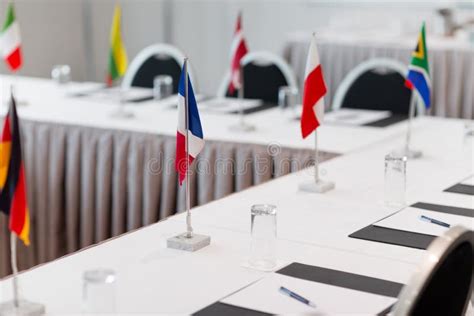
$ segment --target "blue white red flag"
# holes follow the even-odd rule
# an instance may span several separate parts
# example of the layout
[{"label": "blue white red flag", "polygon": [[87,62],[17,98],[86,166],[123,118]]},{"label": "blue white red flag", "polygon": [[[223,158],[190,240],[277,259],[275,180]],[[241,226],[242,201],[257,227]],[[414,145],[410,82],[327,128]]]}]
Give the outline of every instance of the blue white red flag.
[{"label": "blue white red flag", "polygon": [[[188,158],[190,166],[194,160],[204,147],[203,131],[202,130],[197,104],[190,79],[186,72],[186,65],[187,61],[184,63],[178,87],[178,125],[177,132],[176,155],[175,167],[179,177],[179,184],[181,185],[186,177],[188,164],[186,158]],[[188,76],[188,130],[186,130],[186,93],[185,89],[186,83],[185,76]],[[189,154],[186,153],[186,135],[188,135],[188,140]]]}]

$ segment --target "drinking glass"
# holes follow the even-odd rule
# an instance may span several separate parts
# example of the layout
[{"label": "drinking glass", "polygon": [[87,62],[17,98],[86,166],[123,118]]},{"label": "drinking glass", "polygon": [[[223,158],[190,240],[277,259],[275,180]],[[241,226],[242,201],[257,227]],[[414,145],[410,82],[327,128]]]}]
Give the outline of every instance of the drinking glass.
[{"label": "drinking glass", "polygon": [[279,108],[283,110],[288,109],[294,109],[296,102],[298,94],[297,90],[293,88],[287,86],[283,86],[279,88],[278,95],[278,104]]},{"label": "drinking glass", "polygon": [[56,65],[52,68],[51,75],[52,78],[57,84],[62,85],[69,83],[71,80],[71,69],[69,65]]},{"label": "drinking glass", "polygon": [[398,156],[391,154],[385,155],[385,175],[384,198],[385,205],[392,207],[401,207],[406,205],[406,172],[407,156]]},{"label": "drinking glass", "polygon": [[156,100],[160,100],[168,97],[172,95],[173,93],[173,80],[171,76],[167,75],[159,75],[154,78],[153,84],[154,82],[153,89],[153,95]]},{"label": "drinking glass", "polygon": [[94,270],[89,270],[84,272],[83,277],[83,313],[86,314],[115,313],[115,293],[116,275],[114,271],[109,269],[96,269]]},{"label": "drinking glass", "polygon": [[254,268],[265,271],[272,270],[277,265],[276,258],[276,231],[277,227],[276,216],[276,206],[267,204],[260,204],[251,206],[251,252],[249,261],[249,265]]}]

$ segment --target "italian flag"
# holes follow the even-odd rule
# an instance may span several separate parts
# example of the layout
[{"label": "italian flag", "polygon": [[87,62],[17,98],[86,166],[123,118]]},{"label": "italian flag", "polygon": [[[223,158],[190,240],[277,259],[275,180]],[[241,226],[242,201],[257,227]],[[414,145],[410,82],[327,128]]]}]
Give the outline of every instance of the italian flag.
[{"label": "italian flag", "polygon": [[17,71],[21,67],[22,63],[21,45],[21,41],[19,25],[15,17],[14,7],[12,3],[9,3],[7,11],[6,19],[3,26],[0,36],[0,44],[1,50],[3,57],[8,65],[12,71]]}]

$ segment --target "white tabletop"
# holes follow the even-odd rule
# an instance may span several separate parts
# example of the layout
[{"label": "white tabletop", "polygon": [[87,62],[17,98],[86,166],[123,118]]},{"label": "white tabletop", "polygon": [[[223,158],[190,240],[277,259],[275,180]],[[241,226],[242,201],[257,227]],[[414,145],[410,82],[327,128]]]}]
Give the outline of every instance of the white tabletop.
[{"label": "white tabletop", "polygon": [[[132,119],[120,119],[112,118],[111,113],[118,107],[113,98],[109,100],[90,97],[68,97],[67,92],[85,90],[97,88],[98,84],[90,83],[72,83],[67,87],[60,87],[49,80],[24,77],[13,78],[8,76],[1,76],[0,95],[0,100],[5,100],[9,92],[10,82],[14,83],[17,99],[28,105],[18,107],[19,117],[31,120],[94,127],[109,129],[116,129],[175,136],[177,125],[177,110],[169,105],[167,101],[151,101],[126,105],[127,110],[132,111],[136,117]],[[270,110],[266,110],[252,114],[246,115],[247,122],[256,126],[257,131],[249,133],[240,133],[230,130],[229,126],[237,124],[239,117],[234,114],[221,114],[201,111],[201,120],[205,139],[266,145],[273,144],[291,148],[314,148],[314,138],[309,136],[306,140],[301,139],[300,125],[299,121],[290,118],[276,108]],[[346,153],[403,133],[406,128],[404,123],[399,123],[386,128],[324,125],[319,129],[319,146],[320,150],[338,153]],[[0,113],[6,113],[6,107],[2,105]]]},{"label": "white tabletop", "polygon": [[[195,253],[181,252],[164,247],[167,238],[184,230],[184,213],[172,218],[21,274],[20,279],[23,295],[29,299],[45,303],[50,315],[80,312],[82,282],[81,277],[84,270],[100,267],[113,268],[118,274],[117,292],[119,313],[145,312],[158,313],[191,313],[208,305],[251,282],[262,277],[266,274],[241,267],[249,252],[250,204],[271,203],[278,205],[278,257],[283,264],[295,261],[405,283],[414,271],[424,252],[420,250],[348,238],[349,234],[389,214],[395,210],[383,207],[383,156],[402,141],[401,137],[358,152],[345,155],[322,164],[326,177],[336,182],[336,190],[320,195],[297,192],[297,184],[309,177],[307,170],[286,176],[200,207],[193,210],[194,229],[199,233],[209,234],[213,238],[210,246]],[[474,199],[470,196],[441,192],[446,188],[473,173],[472,159],[473,149],[472,139],[468,142],[462,142],[463,123],[459,120],[426,119],[414,137],[415,147],[422,150],[425,157],[408,162],[408,203],[419,201],[474,208]],[[5,299],[11,296],[10,279],[0,282],[0,296]]]},{"label": "white tabletop", "polygon": [[[278,206],[278,256],[281,263],[299,262],[406,283],[425,253],[420,250],[348,238],[349,234],[374,222],[395,211],[383,206],[384,168],[384,155],[403,144],[403,132],[358,147],[359,149],[320,165],[323,177],[336,182],[336,189],[325,194],[298,193],[297,184],[311,178],[311,170],[306,170],[277,179],[192,210],[195,232],[211,235],[211,246],[193,254],[165,248],[165,239],[185,230],[184,214],[179,215],[21,274],[20,280],[23,297],[45,304],[50,315],[78,314],[81,308],[82,274],[85,270],[101,267],[112,268],[117,272],[117,308],[120,314],[145,312],[152,313],[192,313],[218,300],[251,282],[266,275],[240,266],[249,253],[250,205],[260,203],[272,203]],[[474,208],[474,197],[442,192],[447,187],[461,181],[474,173],[472,161],[474,154],[473,138],[463,139],[464,121],[448,119],[424,118],[415,123],[416,131],[413,136],[413,147],[424,151],[423,159],[408,161],[407,202],[412,203],[419,201]],[[174,128],[174,124],[149,115],[172,117],[150,104],[137,107],[137,115],[141,123],[121,122],[106,119],[106,114],[113,106],[88,103],[84,101],[71,101],[71,108],[78,116],[88,112],[81,105],[101,117],[103,121],[96,120],[95,124],[133,129],[160,133],[165,130]],[[34,106],[21,108],[21,115],[48,120],[48,116]],[[277,134],[259,133],[260,138],[288,142],[292,138],[277,129]],[[0,301],[11,297],[11,280],[7,279],[0,282]],[[74,115],[68,116],[56,100],[60,119],[74,124]],[[334,126],[334,135],[321,133],[321,137],[336,139],[345,133]],[[258,114],[266,127],[270,126],[271,116],[268,111]],[[209,132],[217,134],[220,121],[213,125],[207,123]],[[362,132],[352,136],[353,142],[358,142],[357,137],[369,137]],[[208,122],[213,116],[205,114],[202,122]],[[48,106],[45,98],[41,103],[47,109],[54,109]],[[380,129],[374,134],[384,134]],[[236,119],[229,117],[228,122]]]}]

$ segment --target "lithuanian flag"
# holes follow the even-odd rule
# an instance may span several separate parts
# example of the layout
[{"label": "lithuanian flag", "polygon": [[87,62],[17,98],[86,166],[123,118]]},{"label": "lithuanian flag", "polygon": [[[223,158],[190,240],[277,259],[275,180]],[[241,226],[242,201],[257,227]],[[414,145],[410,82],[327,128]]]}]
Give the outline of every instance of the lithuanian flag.
[{"label": "lithuanian flag", "polygon": [[110,38],[110,48],[108,70],[107,83],[110,87],[114,81],[124,75],[127,69],[128,65],[128,60],[126,50],[123,41],[121,31],[121,8],[118,3],[115,8],[111,31]]},{"label": "lithuanian flag", "polygon": [[23,241],[25,245],[29,245],[29,236],[30,224],[26,193],[26,187],[20,140],[20,131],[15,102],[12,95],[10,109],[5,119],[0,144],[0,211],[10,217],[9,226],[10,230],[18,236]]}]

